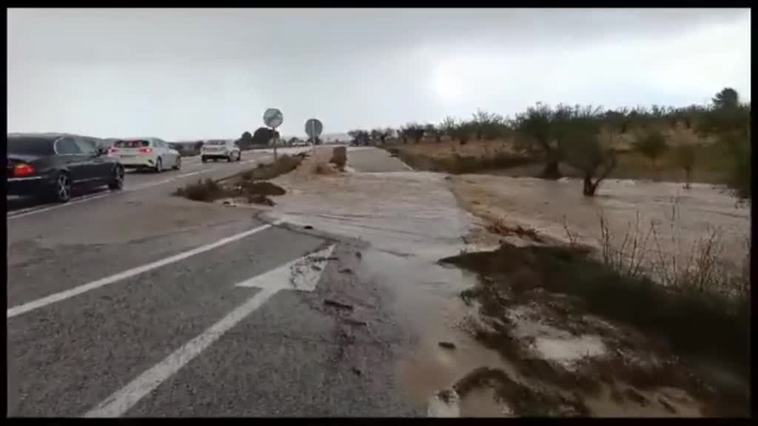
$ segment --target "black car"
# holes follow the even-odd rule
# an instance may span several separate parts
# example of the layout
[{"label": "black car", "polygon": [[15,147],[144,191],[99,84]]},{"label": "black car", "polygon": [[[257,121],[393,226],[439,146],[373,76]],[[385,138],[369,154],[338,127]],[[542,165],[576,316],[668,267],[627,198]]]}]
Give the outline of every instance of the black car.
[{"label": "black car", "polygon": [[108,157],[103,149],[97,146],[97,139],[70,135],[61,136],[55,135],[9,135],[7,139],[7,190],[9,195],[40,196],[52,201],[67,202],[70,198],[73,187],[93,187],[106,185],[113,190],[122,190],[124,178],[124,169],[115,159]]}]

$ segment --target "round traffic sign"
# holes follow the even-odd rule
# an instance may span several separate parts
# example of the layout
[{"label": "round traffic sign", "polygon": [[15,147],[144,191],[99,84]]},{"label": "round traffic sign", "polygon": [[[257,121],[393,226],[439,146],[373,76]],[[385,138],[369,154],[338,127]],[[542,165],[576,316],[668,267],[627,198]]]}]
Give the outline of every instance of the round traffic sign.
[{"label": "round traffic sign", "polygon": [[283,120],[283,115],[281,111],[275,108],[270,108],[265,111],[263,117],[264,123],[269,127],[276,128],[282,124]]},{"label": "round traffic sign", "polygon": [[323,130],[323,126],[321,122],[317,119],[308,119],[305,124],[305,131],[307,135],[311,138],[317,138],[321,134]]}]

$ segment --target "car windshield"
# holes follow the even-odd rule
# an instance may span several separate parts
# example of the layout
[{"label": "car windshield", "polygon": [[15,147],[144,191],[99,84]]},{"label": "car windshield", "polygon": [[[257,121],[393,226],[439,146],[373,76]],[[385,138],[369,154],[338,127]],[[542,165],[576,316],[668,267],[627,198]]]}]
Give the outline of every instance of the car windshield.
[{"label": "car windshield", "polygon": [[10,137],[7,139],[8,153],[10,155],[50,155],[54,154],[53,145],[54,139],[50,138],[26,137]]},{"label": "car windshield", "polygon": [[218,146],[222,146],[226,144],[226,142],[224,141],[210,141],[205,144],[207,145]]},{"label": "car windshield", "polygon": [[149,141],[145,140],[131,140],[129,141],[121,140],[116,142],[115,142],[114,146],[118,148],[134,148],[145,147],[149,146]]}]

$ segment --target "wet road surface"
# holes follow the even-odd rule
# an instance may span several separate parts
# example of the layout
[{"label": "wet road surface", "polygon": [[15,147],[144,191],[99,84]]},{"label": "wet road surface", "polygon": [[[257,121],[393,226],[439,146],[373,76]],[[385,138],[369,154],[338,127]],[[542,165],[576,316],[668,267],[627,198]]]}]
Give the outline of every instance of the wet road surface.
[{"label": "wet road surface", "polygon": [[276,221],[249,210],[195,202],[169,195],[178,187],[201,177],[221,178],[272,159],[269,152],[254,152],[233,164],[185,161],[181,171],[161,174],[128,174],[124,192],[107,191],[63,205],[24,206],[8,213],[7,312],[10,414],[20,416],[422,416],[425,410],[408,404],[394,388],[395,360],[409,338],[388,307],[394,295],[384,286],[358,273],[367,243]]}]

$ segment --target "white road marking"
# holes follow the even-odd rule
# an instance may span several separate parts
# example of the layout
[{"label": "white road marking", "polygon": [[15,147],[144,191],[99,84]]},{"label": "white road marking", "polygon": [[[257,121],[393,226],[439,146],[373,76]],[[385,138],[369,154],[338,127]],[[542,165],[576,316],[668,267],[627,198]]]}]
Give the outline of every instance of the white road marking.
[{"label": "white road marking", "polygon": [[[45,207],[31,207],[7,213],[7,220],[15,219],[64,207],[76,204],[121,193],[136,191],[173,182],[180,179],[190,176],[207,173],[213,171],[218,170],[222,167],[214,167],[204,170],[200,170],[176,176],[156,182],[152,182],[125,189],[121,191],[113,191],[100,194],[89,195],[75,198],[64,204],[57,204]],[[246,160],[239,163],[240,165],[252,163],[256,161],[264,159],[268,157],[262,157],[262,158]]]},{"label": "white road marking", "polygon": [[137,267],[82,285],[60,292],[17,306],[7,309],[7,318],[11,318],[84,293],[143,273],[187,258],[216,248],[241,239],[253,234],[264,230],[272,226],[282,222],[278,220],[270,224],[266,224],[250,230],[227,237],[212,243],[195,248],[161,260]]},{"label": "white road marking", "polygon": [[82,203],[84,202],[109,196],[113,194],[112,192],[105,192],[107,193],[96,194],[80,197],[73,199],[67,203],[63,204],[57,204],[50,206],[40,208],[32,207],[18,211],[21,213],[13,212],[7,216],[7,220],[14,219],[34,214],[48,211],[63,207]]},{"label": "white road marking", "polygon": [[[335,246],[331,245],[327,248],[300,258],[236,285],[243,287],[261,287],[260,291],[202,333],[188,342],[157,364],[143,373],[124,387],[117,391],[84,415],[84,417],[120,417],[147,395],[199,355],[225,333],[261,306],[278,291],[285,289],[293,289],[313,292]],[[318,271],[303,277],[295,267],[300,263],[305,264],[307,271],[314,271],[310,265],[317,265]],[[292,288],[291,279],[296,282],[298,277],[301,278],[295,288]]]}]

